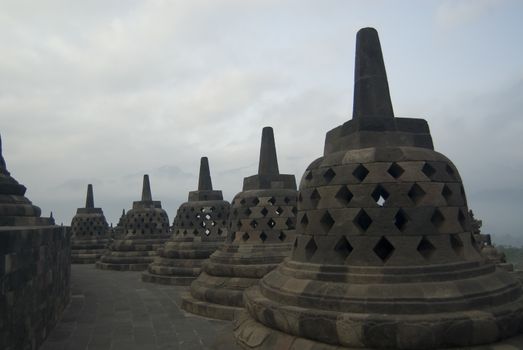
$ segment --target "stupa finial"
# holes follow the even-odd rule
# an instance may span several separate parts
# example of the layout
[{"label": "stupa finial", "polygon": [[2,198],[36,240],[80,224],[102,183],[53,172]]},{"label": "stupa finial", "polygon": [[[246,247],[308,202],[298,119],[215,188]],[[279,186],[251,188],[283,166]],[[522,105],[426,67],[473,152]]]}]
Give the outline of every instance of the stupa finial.
[{"label": "stupa finial", "polygon": [[85,208],[94,208],[94,201],[93,188],[92,184],[88,184],[87,191]]},{"label": "stupa finial", "polygon": [[7,170],[6,163],[3,157],[2,149],[2,145],[1,134],[0,137],[0,173],[5,172],[3,173],[7,173]]},{"label": "stupa finial", "polygon": [[152,201],[152,197],[149,179],[149,177],[146,173],[146,175],[144,175],[143,180],[142,199],[140,200],[145,201]]},{"label": "stupa finial", "polygon": [[206,157],[201,157],[200,168],[199,177],[198,190],[201,191],[211,191],[213,190],[209,167],[208,158]]},{"label": "stupa finial", "polygon": [[259,164],[258,175],[266,175],[271,174],[278,175],[279,171],[277,158],[275,144],[274,135],[272,127],[264,127],[262,132],[262,136],[260,152]]},{"label": "stupa finial", "polygon": [[356,43],[356,51],[354,81],[354,92],[353,119],[366,118],[375,118],[390,119],[394,118],[387,77],[378,34],[374,28],[367,27],[359,30],[357,34]]}]

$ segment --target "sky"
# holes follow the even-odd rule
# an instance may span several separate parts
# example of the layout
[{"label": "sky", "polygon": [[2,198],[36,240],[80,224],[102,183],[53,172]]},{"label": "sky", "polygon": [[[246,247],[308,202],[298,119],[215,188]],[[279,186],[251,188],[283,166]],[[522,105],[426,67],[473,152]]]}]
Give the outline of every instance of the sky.
[{"label": "sky", "polygon": [[523,1],[514,0],[362,1],[340,0],[118,0],[0,0],[0,126],[5,160],[12,175],[29,189],[25,195],[47,215],[52,211],[57,223],[69,224],[78,207],[84,206],[87,183],[94,184],[95,205],[103,208],[108,221],[116,224],[122,211],[140,198],[143,173],[150,175],[153,198],[161,201],[172,222],[178,206],[187,199],[188,191],[196,189],[200,156],[209,157],[213,185],[230,201],[241,190],[243,178],[256,173],[262,127],[273,126],[281,173],[294,173],[299,181],[307,165],[322,154],[326,132],[351,118],[352,104],[355,36],[358,29],[369,26],[379,30],[395,116],[425,118],[429,123],[436,150],[448,156],[457,166],[463,179],[470,209],[483,221],[483,233],[490,233],[497,244],[523,245],[523,44]]}]

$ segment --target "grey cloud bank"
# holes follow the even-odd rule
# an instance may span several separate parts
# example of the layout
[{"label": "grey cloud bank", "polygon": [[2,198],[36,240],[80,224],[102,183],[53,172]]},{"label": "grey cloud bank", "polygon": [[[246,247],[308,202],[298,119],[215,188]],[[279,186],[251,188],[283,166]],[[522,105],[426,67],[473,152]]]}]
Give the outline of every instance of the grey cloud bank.
[{"label": "grey cloud bank", "polygon": [[117,223],[122,208],[128,209],[141,195],[141,176],[150,174],[153,197],[162,201],[171,221],[179,204],[187,199],[188,191],[196,189],[199,156],[208,156],[215,189],[221,189],[228,200],[241,190],[242,177],[255,174],[262,126],[274,126],[281,173],[294,173],[299,180],[308,164],[322,153],[325,132],[349,119],[352,106],[354,35],[361,26],[374,26],[380,31],[395,115],[427,118],[438,150],[450,157],[460,169],[470,206],[483,221],[485,233],[491,233],[497,243],[523,244],[523,218],[521,214],[523,127],[523,49],[514,44],[523,34],[520,20],[523,4],[517,1],[376,1],[371,3],[351,1],[123,1],[0,1],[0,125],[6,161],[12,174],[29,189],[27,196],[46,213],[52,211],[58,223],[69,224],[76,208],[83,205],[87,182],[94,184],[95,205],[102,206],[109,222]]}]

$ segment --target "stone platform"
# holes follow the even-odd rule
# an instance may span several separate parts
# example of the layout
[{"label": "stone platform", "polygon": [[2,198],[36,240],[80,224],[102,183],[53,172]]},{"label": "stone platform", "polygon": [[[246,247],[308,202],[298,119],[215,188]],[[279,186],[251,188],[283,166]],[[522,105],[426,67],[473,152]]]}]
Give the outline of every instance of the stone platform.
[{"label": "stone platform", "polygon": [[218,333],[224,333],[223,328],[228,326],[230,334],[230,323],[197,317],[180,310],[180,293],[187,288],[144,283],[140,282],[140,272],[122,272],[97,270],[91,265],[72,265],[72,300],[60,321],[39,350],[131,350],[210,349]]}]

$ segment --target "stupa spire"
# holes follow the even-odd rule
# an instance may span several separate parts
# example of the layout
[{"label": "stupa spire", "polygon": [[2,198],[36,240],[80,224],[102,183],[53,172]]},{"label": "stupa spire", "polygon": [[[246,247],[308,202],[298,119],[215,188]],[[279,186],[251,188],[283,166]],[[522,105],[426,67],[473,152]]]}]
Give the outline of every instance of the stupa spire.
[{"label": "stupa spire", "polygon": [[2,149],[2,145],[1,134],[0,136],[0,173],[4,173],[9,174],[7,170],[6,163],[3,157]]},{"label": "stupa spire", "polygon": [[198,191],[211,191],[213,190],[209,167],[208,158],[206,157],[201,157],[200,168],[199,176]]},{"label": "stupa spire", "polygon": [[94,203],[93,188],[92,184],[88,184],[87,191],[85,208],[94,208]]},{"label": "stupa spire", "polygon": [[367,27],[358,31],[356,41],[356,51],[354,81],[354,92],[353,119],[366,118],[379,118],[390,119],[394,118],[387,77],[378,34],[374,28]]},{"label": "stupa spire", "polygon": [[267,175],[271,174],[278,175],[279,171],[274,138],[274,135],[272,127],[264,127],[262,133],[262,139],[261,143],[258,173],[260,175]]},{"label": "stupa spire", "polygon": [[143,180],[142,199],[140,200],[145,201],[152,201],[152,197],[149,179],[149,177],[146,173],[146,175],[144,175]]}]

